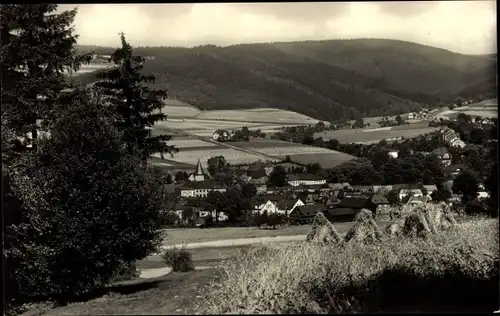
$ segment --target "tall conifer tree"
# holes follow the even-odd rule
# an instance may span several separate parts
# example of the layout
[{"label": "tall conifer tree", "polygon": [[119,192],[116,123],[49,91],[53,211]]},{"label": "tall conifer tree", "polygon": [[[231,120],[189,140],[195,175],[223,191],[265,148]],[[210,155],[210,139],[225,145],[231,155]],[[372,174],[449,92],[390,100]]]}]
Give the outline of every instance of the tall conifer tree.
[{"label": "tall conifer tree", "polygon": [[110,69],[102,71],[97,74],[98,80],[95,85],[103,89],[110,98],[111,103],[115,105],[121,120],[119,127],[123,134],[124,141],[127,145],[129,152],[139,154],[144,161],[155,153],[159,153],[163,159],[165,153],[170,154],[177,150],[166,143],[172,137],[165,135],[151,137],[150,129],[155,123],[166,119],[166,115],[160,111],[164,105],[163,101],[168,95],[166,90],[152,89],[146,86],[155,82],[155,76],[144,76],[140,72],[146,59],[140,56],[134,56],[132,46],[125,40],[125,35],[121,32],[121,47],[117,49],[111,57],[111,61],[115,66]]}]

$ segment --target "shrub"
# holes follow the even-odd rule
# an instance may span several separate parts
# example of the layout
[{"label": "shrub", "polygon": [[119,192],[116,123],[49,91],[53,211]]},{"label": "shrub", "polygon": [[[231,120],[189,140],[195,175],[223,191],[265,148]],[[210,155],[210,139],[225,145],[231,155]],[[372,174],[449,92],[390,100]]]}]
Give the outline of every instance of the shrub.
[{"label": "shrub", "polygon": [[173,248],[168,249],[163,253],[162,258],[166,264],[168,266],[172,268],[174,272],[188,272],[194,270],[194,264],[192,260],[192,256],[190,252],[185,249],[184,247],[180,248],[173,247]]},{"label": "shrub", "polygon": [[4,197],[9,196],[10,209],[4,224],[6,237],[4,255],[7,283],[13,286],[7,290],[9,300],[28,301],[36,297],[54,297],[63,302],[108,284],[121,266],[144,258],[156,250],[163,237],[161,232],[162,218],[160,210],[165,196],[161,185],[162,179],[141,161],[127,152],[122,146],[120,133],[115,127],[112,111],[87,92],[78,91],[56,106],[50,138],[39,138],[37,151],[23,156],[9,166],[5,173],[10,190],[3,190]]},{"label": "shrub", "polygon": [[431,236],[427,239],[414,239],[410,238],[390,239],[375,244],[355,243],[344,243],[325,246],[303,242],[295,244],[279,245],[242,255],[227,263],[221,272],[221,282],[212,285],[204,306],[206,313],[330,313],[367,312],[490,311],[498,306],[498,227],[495,221],[479,220],[460,224],[458,229]]},{"label": "shrub", "polygon": [[130,280],[138,278],[140,275],[140,271],[138,270],[135,262],[124,262],[119,266],[117,267],[113,274],[113,275],[110,280],[110,283],[114,283],[117,282]]}]

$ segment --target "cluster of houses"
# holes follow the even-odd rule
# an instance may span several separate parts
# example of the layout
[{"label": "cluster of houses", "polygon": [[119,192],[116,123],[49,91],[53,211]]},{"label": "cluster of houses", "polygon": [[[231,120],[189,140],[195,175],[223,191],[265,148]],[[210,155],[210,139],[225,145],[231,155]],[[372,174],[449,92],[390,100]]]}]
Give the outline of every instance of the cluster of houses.
[{"label": "cluster of houses", "polygon": [[425,108],[417,112],[411,112],[407,114],[407,119],[411,119],[409,120],[416,119],[424,119],[428,117],[429,111],[429,110]]},{"label": "cluster of houses", "polygon": [[[408,204],[418,204],[430,199],[433,192],[437,189],[435,185],[410,184],[390,185],[352,186],[348,183],[327,183],[326,179],[316,175],[306,174],[299,174],[289,175],[287,185],[282,187],[270,187],[266,185],[267,179],[273,168],[262,164],[250,165],[240,176],[256,186],[257,194],[251,201],[251,209],[245,210],[250,214],[281,214],[300,223],[309,221],[320,211],[332,220],[341,221],[351,221],[362,208],[370,209],[376,215],[391,206],[386,197],[391,190],[396,192],[400,201],[408,197]],[[176,189],[179,198],[174,207],[178,216],[182,219],[184,211],[188,208],[197,213],[196,218],[202,218],[210,216],[220,222],[227,220],[227,215],[218,211],[207,212],[204,201],[210,191],[226,192],[226,188],[216,184],[203,169],[199,160],[195,170],[189,177],[189,182]],[[451,176],[455,176],[465,169],[465,165],[451,165],[451,154],[444,148],[433,151],[441,160],[445,169]],[[490,195],[481,187],[478,198],[486,198]],[[453,180],[443,183],[451,191]],[[460,202],[460,196],[453,195],[451,201]]]}]

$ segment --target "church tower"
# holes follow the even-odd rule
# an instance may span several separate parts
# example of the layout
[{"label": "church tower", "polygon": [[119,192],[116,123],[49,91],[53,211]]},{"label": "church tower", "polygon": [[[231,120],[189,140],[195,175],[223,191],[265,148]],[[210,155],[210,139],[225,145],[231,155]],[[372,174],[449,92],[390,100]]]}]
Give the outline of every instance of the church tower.
[{"label": "church tower", "polygon": [[196,169],[192,176],[193,176],[193,180],[191,180],[197,182],[201,182],[205,181],[205,175],[199,158],[198,160],[196,168]]}]

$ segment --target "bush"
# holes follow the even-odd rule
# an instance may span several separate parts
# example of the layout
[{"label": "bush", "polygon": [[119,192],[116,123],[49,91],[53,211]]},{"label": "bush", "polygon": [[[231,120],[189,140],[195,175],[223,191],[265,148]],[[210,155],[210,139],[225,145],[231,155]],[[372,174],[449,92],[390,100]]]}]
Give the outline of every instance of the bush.
[{"label": "bush", "polygon": [[168,266],[172,268],[174,272],[188,272],[194,270],[194,264],[192,260],[192,254],[184,248],[178,248],[174,247],[165,251],[162,256],[162,258],[166,264]]},{"label": "bush", "polygon": [[[432,236],[426,240],[403,238],[392,238],[380,243],[371,244],[355,243],[323,246],[306,243],[279,245],[242,255],[229,262],[221,272],[221,281],[213,285],[204,305],[205,313],[327,313],[384,312],[489,311],[498,308],[498,224],[493,220],[478,220],[462,224],[455,230]],[[268,262],[274,262],[271,269]]]},{"label": "bush", "polygon": [[138,270],[135,262],[130,262],[126,263],[124,262],[119,266],[117,267],[112,276],[110,282],[111,283],[126,281],[138,278],[140,275],[140,271]]},{"label": "bush", "polygon": [[3,170],[3,181],[8,183],[8,188],[3,191],[3,198],[9,197],[9,205],[4,224],[6,238],[4,256],[6,272],[8,300],[20,302],[29,301],[38,297],[52,297],[64,302],[108,284],[123,264],[130,264],[156,251],[163,237],[161,232],[162,218],[160,210],[165,198],[160,176],[140,160],[125,151],[111,110],[105,107],[89,93],[78,91],[56,106],[50,138],[39,139],[37,151],[23,156]]}]

